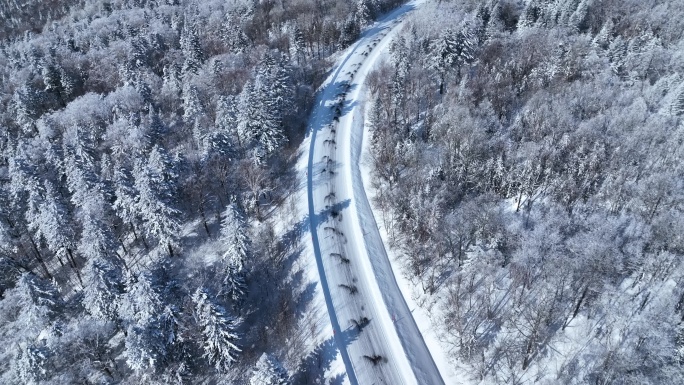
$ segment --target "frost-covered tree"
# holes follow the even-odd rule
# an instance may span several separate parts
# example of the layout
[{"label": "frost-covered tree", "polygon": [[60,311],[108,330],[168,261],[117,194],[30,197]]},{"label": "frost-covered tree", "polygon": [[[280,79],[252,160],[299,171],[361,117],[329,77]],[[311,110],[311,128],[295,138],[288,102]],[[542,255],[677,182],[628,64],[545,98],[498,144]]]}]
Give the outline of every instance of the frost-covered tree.
[{"label": "frost-covered tree", "polygon": [[278,361],[272,356],[266,353],[263,353],[255,365],[252,375],[250,378],[250,385],[290,385],[287,372]]},{"label": "frost-covered tree", "polygon": [[103,258],[91,258],[86,264],[84,277],[85,283],[82,302],[85,309],[92,317],[102,320],[117,320],[119,299],[123,291],[123,279],[121,269],[115,264]]},{"label": "frost-covered tree", "polygon": [[16,120],[24,132],[28,133],[35,132],[35,121],[41,115],[46,104],[46,100],[44,93],[30,84],[25,84],[17,89],[12,100],[13,113],[16,114]]},{"label": "frost-covered tree", "polygon": [[177,245],[179,233],[178,211],[173,204],[175,186],[174,173],[170,159],[163,149],[155,146],[152,150],[146,163],[139,159],[134,167],[135,188],[138,192],[136,207],[144,222],[144,231],[146,235],[158,241],[161,246],[167,249],[172,256]]},{"label": "frost-covered tree", "polygon": [[135,240],[142,239],[143,244],[147,245],[140,230],[143,228],[141,215],[138,209],[137,203],[138,197],[138,193],[135,187],[133,177],[128,169],[120,166],[115,168],[114,173],[114,190],[115,199],[113,208],[117,216],[121,219],[125,226],[129,226],[133,234]]},{"label": "frost-covered tree", "polygon": [[211,150],[225,157],[231,159],[236,155],[237,151],[241,150],[243,145],[242,140],[237,130],[238,120],[239,113],[237,109],[237,99],[233,96],[223,96],[219,98],[214,126],[217,128],[217,132],[212,133],[209,139],[209,145]]},{"label": "frost-covered tree", "polygon": [[153,286],[152,277],[148,274],[140,274],[142,275],[129,277],[125,290],[121,297],[120,303],[118,307],[118,314],[125,322],[136,325],[145,325],[151,322],[154,317],[161,313],[163,306],[162,300]]},{"label": "frost-covered tree", "polygon": [[48,249],[56,255],[61,265],[64,265],[64,260],[67,260],[69,264],[80,280],[81,280],[80,272],[76,263],[74,252],[76,245],[72,222],[65,202],[62,202],[62,197],[57,194],[53,185],[48,180],[45,183],[44,201],[40,204],[38,211],[37,224],[37,234],[45,243]]},{"label": "frost-covered tree", "polygon": [[14,288],[7,291],[2,302],[2,308],[7,311],[14,309],[10,313],[4,314],[5,321],[8,322],[12,321],[32,332],[39,333],[43,327],[60,314],[64,304],[58,291],[53,282],[36,276],[31,273],[24,273],[18,280]]},{"label": "frost-covered tree", "polygon": [[244,217],[235,203],[231,203],[227,207],[223,215],[221,233],[221,240],[227,247],[227,251],[222,257],[224,261],[236,260],[238,265],[242,268],[248,256],[250,244],[247,227]]},{"label": "frost-covered tree", "polygon": [[355,16],[359,25],[363,27],[367,26],[372,20],[373,16],[373,5],[371,0],[357,0],[355,6],[356,7],[355,12]]},{"label": "frost-covered tree", "polygon": [[233,363],[238,359],[238,356],[241,351],[237,344],[240,337],[236,330],[240,323],[240,321],[228,313],[228,311],[213,301],[207,290],[203,288],[198,288],[192,297],[195,307],[195,320],[197,324],[201,328],[202,340],[202,345],[204,352],[204,357],[220,372],[228,371]]},{"label": "frost-covered tree", "polygon": [[224,212],[222,223],[221,236],[221,241],[227,246],[227,250],[222,257],[222,259],[226,266],[225,275],[223,282],[222,292],[226,293],[235,303],[240,303],[246,292],[246,285],[245,280],[246,272],[244,267],[247,260],[250,247],[250,240],[247,233],[247,227],[243,217],[235,203],[230,203]]},{"label": "frost-covered tree", "polygon": [[180,342],[179,329],[179,323],[172,308],[167,306],[167,307],[157,312],[155,316],[137,324],[133,324],[128,327],[125,342],[124,356],[129,367],[139,374],[147,372],[157,372],[165,366],[171,359]]},{"label": "frost-covered tree", "polygon": [[188,72],[196,74],[203,63],[203,57],[204,57],[197,30],[197,25],[186,16],[180,41],[182,50],[185,60],[183,66],[183,73],[187,74]]},{"label": "frost-covered tree", "polygon": [[447,74],[453,66],[457,69],[459,78],[462,65],[471,61],[474,59],[475,39],[469,28],[466,25],[457,32],[448,29],[441,34],[440,37],[433,42],[430,55],[431,67],[436,73],[439,79],[439,86],[440,94],[444,93],[444,88]]},{"label": "frost-covered tree", "polygon": [[277,65],[271,60],[267,60],[256,72],[253,81],[248,81],[241,93],[238,104],[239,115],[238,120],[238,135],[242,143],[250,143],[255,162],[260,163],[270,156],[282,145],[287,141],[283,131],[283,117],[290,95],[290,89],[287,76],[283,69]]},{"label": "frost-covered tree", "polygon": [[48,368],[48,364],[51,354],[50,350],[39,344],[30,343],[25,346],[16,346],[16,353],[12,361],[11,368],[16,377],[17,383],[27,384],[28,385],[39,384],[47,378]]}]

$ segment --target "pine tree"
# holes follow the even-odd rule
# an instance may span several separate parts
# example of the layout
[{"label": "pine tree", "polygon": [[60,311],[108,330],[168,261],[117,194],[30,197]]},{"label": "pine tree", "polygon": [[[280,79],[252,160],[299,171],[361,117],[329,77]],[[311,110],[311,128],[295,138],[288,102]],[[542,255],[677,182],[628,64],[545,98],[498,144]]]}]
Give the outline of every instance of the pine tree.
[{"label": "pine tree", "polygon": [[201,102],[199,97],[199,93],[197,89],[194,85],[189,85],[184,88],[183,93],[183,108],[184,112],[183,117],[187,125],[188,124],[192,124],[198,118],[204,115],[204,109]]},{"label": "pine tree", "polygon": [[76,264],[73,252],[76,246],[73,224],[71,220],[66,202],[62,202],[62,198],[57,194],[53,185],[49,181],[45,181],[45,196],[43,201],[38,208],[37,229],[37,234],[45,243],[50,251],[54,253],[62,265],[64,265],[64,258],[68,261],[71,267],[81,281],[80,272]]},{"label": "pine tree", "polygon": [[182,85],[181,72],[180,68],[174,64],[169,64],[163,68],[162,85],[162,93],[173,97],[179,97],[183,89]]},{"label": "pine tree", "polygon": [[[4,297],[7,290],[15,286],[15,284],[21,274],[21,270],[16,261],[8,257],[4,256],[0,258],[0,297]],[[0,249],[1,251],[8,245],[3,234],[5,228],[0,228],[0,241],[4,244]]]},{"label": "pine tree", "polygon": [[139,231],[142,227],[142,221],[140,213],[136,204],[138,199],[138,193],[134,185],[134,181],[130,171],[122,166],[116,166],[114,172],[114,188],[115,200],[113,206],[115,212],[125,225],[130,227],[136,241],[142,238],[143,244],[148,245]]},{"label": "pine tree", "polygon": [[373,14],[372,5],[370,0],[357,0],[355,8],[355,17],[359,26],[362,28],[366,26],[371,22],[373,18]]},{"label": "pine tree", "polygon": [[163,302],[153,286],[152,278],[147,274],[142,274],[139,276],[130,276],[124,293],[122,294],[118,312],[120,317],[126,322],[136,325],[146,325],[152,321],[163,309]]},{"label": "pine tree", "polygon": [[38,344],[30,343],[23,346],[17,346],[17,350],[15,355],[11,361],[11,367],[19,383],[30,385],[36,384],[40,384],[43,380],[47,379],[48,368],[48,364],[51,354],[50,350],[45,347]]},{"label": "pine tree", "polygon": [[9,180],[8,193],[8,210],[5,214],[7,219],[14,231],[14,236],[20,240],[18,244],[21,248],[21,240],[29,242],[33,254],[48,279],[52,277],[40,246],[40,240],[36,236],[39,221],[39,208],[42,201],[43,190],[39,180],[40,170],[36,167],[42,160],[35,148],[27,142],[22,141],[17,144],[9,158],[8,167]]},{"label": "pine tree", "polygon": [[235,203],[230,203],[224,212],[223,216],[221,234],[221,240],[227,245],[228,249],[223,257],[224,261],[236,260],[241,268],[248,256],[250,241],[247,232],[247,226],[243,216]]},{"label": "pine tree", "polygon": [[276,359],[267,353],[263,353],[255,365],[249,384],[252,385],[289,385],[290,383],[287,372]]},{"label": "pine tree", "polygon": [[244,220],[236,205],[232,202],[227,208],[224,213],[224,217],[222,222],[221,241],[227,246],[227,250],[222,259],[226,265],[225,277],[223,281],[223,287],[222,291],[228,295],[236,304],[240,304],[246,293],[245,273],[244,265],[248,257],[250,241],[247,232],[247,228]]},{"label": "pine tree", "polygon": [[458,72],[458,76],[460,77],[461,66],[473,60],[475,44],[474,37],[468,27],[464,27],[457,33],[450,29],[448,29],[433,43],[430,56],[431,60],[430,68],[434,70],[438,76],[440,86],[440,94],[443,94],[447,75],[451,68],[456,67]]},{"label": "pine tree", "polygon": [[257,72],[253,82],[248,82],[243,89],[239,101],[238,135],[242,143],[250,143],[253,153],[253,158],[256,163],[260,163],[277,150],[286,140],[282,129],[281,118],[277,114],[284,102],[281,103],[280,93],[275,91],[283,89],[279,84],[271,82],[275,79],[268,71]]},{"label": "pine tree", "polygon": [[306,44],[303,33],[299,26],[296,25],[291,29],[289,38],[290,42],[290,56],[296,59],[298,64],[302,64],[302,61],[306,61]]},{"label": "pine tree", "polygon": [[341,45],[345,47],[350,45],[352,43],[359,37],[360,31],[360,27],[357,21],[354,17],[348,17],[343,23],[341,27],[341,32],[339,40]]},{"label": "pine tree", "polygon": [[59,64],[54,61],[54,59],[44,59],[41,64],[41,74],[43,78],[45,92],[50,93],[64,106],[65,104],[66,90],[62,83],[62,80],[64,71]]},{"label": "pine tree", "polygon": [[156,145],[151,152],[146,163],[141,160],[136,161],[134,170],[135,188],[138,193],[136,208],[143,220],[145,234],[157,240],[161,246],[166,248],[172,256],[175,249],[178,245],[177,241],[180,230],[178,219],[179,211],[172,206],[173,199],[175,194],[174,175],[171,161],[166,153]]},{"label": "pine tree", "polygon": [[25,84],[16,90],[12,101],[13,103],[13,112],[16,117],[16,121],[19,125],[24,133],[31,134],[36,131],[35,122],[40,116],[46,105],[48,105],[44,92],[40,91],[30,84]]},{"label": "pine tree", "polygon": [[125,338],[125,347],[123,353],[127,364],[136,374],[140,374],[151,368],[155,368],[159,359],[153,331],[147,329],[147,328],[134,325],[129,325]]},{"label": "pine tree", "polygon": [[223,39],[227,41],[227,44],[230,49],[232,53],[242,53],[250,46],[249,38],[246,34],[241,28],[239,24],[231,22],[226,25],[223,29]]},{"label": "pine tree", "polygon": [[178,332],[179,324],[171,308],[168,306],[148,322],[135,325],[130,325],[127,330],[125,342],[125,348],[123,354],[129,367],[139,374],[149,370],[155,372],[164,367],[173,356],[174,350],[179,341]]},{"label": "pine tree", "polygon": [[196,322],[202,330],[204,357],[220,372],[225,372],[229,370],[233,362],[236,361],[241,350],[236,344],[239,338],[236,329],[240,321],[233,317],[222,307],[211,300],[207,290],[200,288],[194,294],[192,298],[195,305],[195,314]]},{"label": "pine tree", "polygon": [[24,273],[19,279],[15,288],[6,294],[8,299],[10,295],[19,307],[23,315],[20,318],[22,322],[40,325],[55,317],[60,313],[63,303],[59,293],[53,282],[39,277],[31,273]]},{"label": "pine tree", "polygon": [[185,60],[183,66],[183,74],[191,73],[196,75],[203,62],[203,53],[200,42],[195,23],[190,21],[189,21],[187,17],[183,25],[183,31],[181,35],[181,47]]},{"label": "pine tree", "polygon": [[215,122],[214,124],[218,131],[213,133],[209,139],[209,143],[213,151],[223,156],[232,157],[242,146],[237,130],[238,113],[237,108],[237,99],[233,96],[221,96],[218,103]]},{"label": "pine tree", "polygon": [[85,269],[85,277],[86,284],[84,288],[82,302],[85,309],[92,317],[102,320],[117,320],[117,315],[119,298],[123,291],[123,283],[122,272],[119,266],[103,258],[91,258],[87,263]]}]

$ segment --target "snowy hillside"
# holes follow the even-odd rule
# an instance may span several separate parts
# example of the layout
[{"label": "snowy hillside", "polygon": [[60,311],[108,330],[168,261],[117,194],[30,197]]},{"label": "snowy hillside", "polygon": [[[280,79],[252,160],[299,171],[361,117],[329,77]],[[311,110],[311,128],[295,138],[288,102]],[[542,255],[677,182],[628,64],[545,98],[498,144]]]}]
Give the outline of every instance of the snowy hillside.
[{"label": "snowy hillside", "polygon": [[0,2],[0,344],[0,384],[235,384],[240,385],[493,384],[684,384],[684,23],[684,2],[669,0],[32,0]]}]

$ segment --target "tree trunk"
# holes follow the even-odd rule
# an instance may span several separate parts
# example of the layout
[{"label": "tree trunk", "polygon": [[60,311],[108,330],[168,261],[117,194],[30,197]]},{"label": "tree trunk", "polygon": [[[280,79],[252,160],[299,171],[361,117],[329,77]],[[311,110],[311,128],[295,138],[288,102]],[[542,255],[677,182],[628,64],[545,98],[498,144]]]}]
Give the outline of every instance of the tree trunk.
[{"label": "tree trunk", "polygon": [[52,279],[53,277],[49,271],[49,270],[40,252],[37,247],[37,246],[32,237],[29,233],[28,237],[35,253],[36,254],[36,258],[39,262],[44,270],[47,278]]},{"label": "tree trunk", "polygon": [[569,324],[578,314],[582,304],[588,292],[589,286],[587,285],[584,289],[575,307],[572,315],[570,319],[565,322],[562,328],[563,331]]},{"label": "tree trunk", "polygon": [[73,254],[70,248],[66,248],[67,253],[70,260],[70,264],[77,277],[82,288],[84,287],[82,278],[80,272],[77,267]]}]

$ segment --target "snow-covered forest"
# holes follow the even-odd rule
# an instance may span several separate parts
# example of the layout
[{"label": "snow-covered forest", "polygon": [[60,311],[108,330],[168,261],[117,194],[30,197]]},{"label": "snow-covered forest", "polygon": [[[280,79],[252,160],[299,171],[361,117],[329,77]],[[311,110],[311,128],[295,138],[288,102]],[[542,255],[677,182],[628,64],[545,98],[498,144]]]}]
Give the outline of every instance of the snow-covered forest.
[{"label": "snow-covered forest", "polygon": [[[399,0],[12,0],[0,2],[0,342],[0,384],[342,384],[352,380],[327,372],[344,336],[319,341],[319,282],[311,282],[302,242],[309,242],[306,225],[325,218],[302,217],[295,193],[305,184],[296,170],[317,90],[338,58],[375,19],[406,2]],[[394,29],[386,60],[367,76],[365,112],[375,213],[403,274],[413,285],[415,300],[428,314],[456,378],[444,378],[451,384],[684,384],[684,14],[684,2],[675,0],[426,0]],[[335,111],[322,103],[319,107],[339,119],[350,110],[343,93]],[[361,317],[363,327],[384,327],[379,321]],[[372,353],[373,366],[387,358]],[[370,56],[370,43],[360,56]]]},{"label": "snow-covered forest", "polygon": [[366,112],[371,130],[371,158],[380,218],[408,276],[416,286],[421,303],[430,310],[444,346],[466,383],[529,384],[684,384],[684,307],[684,71],[684,2],[655,0],[455,0],[430,2],[420,9],[393,43],[388,61],[372,75],[372,104]]},{"label": "snow-covered forest", "polygon": [[296,262],[295,232],[279,227],[273,212],[289,210],[288,197],[296,184],[292,169],[316,89],[331,66],[331,56],[356,40],[362,28],[401,1],[269,0],[188,1],[180,0],[3,1],[1,5],[0,58],[0,310],[0,384],[59,384],[114,383],[127,384],[222,383],[249,384],[322,383],[322,377],[309,367],[321,364],[302,329],[314,288],[307,285]]}]

